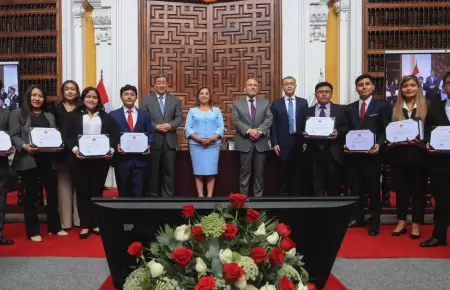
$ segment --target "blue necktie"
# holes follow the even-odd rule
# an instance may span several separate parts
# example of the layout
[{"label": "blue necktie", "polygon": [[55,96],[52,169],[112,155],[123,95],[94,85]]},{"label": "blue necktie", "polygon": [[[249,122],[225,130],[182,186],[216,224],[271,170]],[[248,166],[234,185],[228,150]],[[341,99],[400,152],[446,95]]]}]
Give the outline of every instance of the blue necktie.
[{"label": "blue necktie", "polygon": [[164,109],[163,96],[159,96],[159,101],[162,114],[164,115]]},{"label": "blue necktie", "polygon": [[289,132],[290,134],[294,134],[295,132],[295,125],[294,110],[293,101],[292,103],[292,98],[289,98],[288,112],[289,122]]}]

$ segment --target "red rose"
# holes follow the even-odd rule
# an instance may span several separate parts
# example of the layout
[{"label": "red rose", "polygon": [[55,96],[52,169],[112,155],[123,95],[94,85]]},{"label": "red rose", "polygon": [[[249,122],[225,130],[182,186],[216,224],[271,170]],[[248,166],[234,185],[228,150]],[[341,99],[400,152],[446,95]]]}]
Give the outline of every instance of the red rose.
[{"label": "red rose", "polygon": [[229,196],[229,200],[233,207],[238,208],[242,208],[244,205],[247,200],[248,202],[248,199],[246,195],[238,194],[230,194]]},{"label": "red rose", "polygon": [[245,218],[248,223],[252,223],[258,220],[259,218],[259,212],[255,210],[251,209],[248,209]]},{"label": "red rose", "polygon": [[225,232],[223,234],[223,239],[228,240],[232,240],[236,235],[238,231],[237,227],[232,224],[226,224]]},{"label": "red rose", "polygon": [[281,223],[276,226],[276,230],[282,237],[286,237],[290,235],[291,234],[291,230],[289,226],[283,223]]},{"label": "red rose", "polygon": [[278,264],[280,265],[283,263],[284,259],[284,251],[280,248],[273,248],[270,255],[270,262],[274,264]]},{"label": "red rose", "polygon": [[184,248],[180,248],[173,251],[172,254],[172,260],[179,265],[183,267],[185,267],[190,263],[193,253],[193,251],[185,247]]},{"label": "red rose", "polygon": [[191,233],[197,241],[202,242],[206,239],[206,236],[204,234],[201,226],[195,226],[191,228]]},{"label": "red rose", "polygon": [[193,205],[192,204],[182,205],[182,214],[185,218],[189,218],[194,217],[195,213],[195,210]]},{"label": "red rose", "polygon": [[311,283],[308,283],[307,286],[308,286],[308,290],[317,290],[317,286],[316,288],[315,284]]},{"label": "red rose", "polygon": [[253,248],[251,252],[251,257],[254,261],[256,264],[260,264],[266,260],[267,258],[267,253],[265,249],[261,247],[257,246]]},{"label": "red rose", "polygon": [[294,284],[291,282],[287,276],[283,276],[280,281],[278,285],[278,289],[281,290],[295,290]]},{"label": "red rose", "polygon": [[280,245],[280,246],[283,250],[288,251],[295,247],[296,246],[294,242],[288,237],[284,237],[281,242]]},{"label": "red rose", "polygon": [[134,242],[128,247],[128,251],[129,255],[134,256],[137,258],[141,257],[143,253],[143,247],[141,243],[139,242]]},{"label": "red rose", "polygon": [[200,278],[197,285],[194,288],[194,290],[213,290],[215,286],[215,280],[213,277],[209,276],[205,276],[201,278]]},{"label": "red rose", "polygon": [[225,279],[229,284],[233,284],[244,275],[244,271],[238,264],[234,263],[230,263],[223,265],[223,275]]}]

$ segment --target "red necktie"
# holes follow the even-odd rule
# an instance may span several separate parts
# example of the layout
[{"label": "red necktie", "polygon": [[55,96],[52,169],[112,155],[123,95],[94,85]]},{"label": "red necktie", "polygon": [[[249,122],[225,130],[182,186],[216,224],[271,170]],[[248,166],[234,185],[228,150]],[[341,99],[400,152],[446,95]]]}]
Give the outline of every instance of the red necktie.
[{"label": "red necktie", "polygon": [[362,123],[364,119],[366,111],[366,103],[364,102],[362,102],[360,112],[360,123]]},{"label": "red necktie", "polygon": [[132,110],[128,110],[127,113],[128,111],[128,123],[130,130],[131,131],[135,130],[134,129],[133,121]]}]

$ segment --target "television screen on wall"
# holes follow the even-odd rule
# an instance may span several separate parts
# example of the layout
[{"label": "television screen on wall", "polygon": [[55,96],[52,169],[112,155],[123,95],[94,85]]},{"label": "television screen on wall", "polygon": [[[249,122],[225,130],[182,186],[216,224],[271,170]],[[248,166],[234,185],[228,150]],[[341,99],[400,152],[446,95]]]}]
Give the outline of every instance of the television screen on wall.
[{"label": "television screen on wall", "polygon": [[447,99],[446,94],[442,90],[442,78],[446,72],[450,71],[450,50],[419,50],[409,51],[402,50],[398,51],[385,51],[385,95],[386,99],[395,102],[397,98],[399,89],[400,82],[404,76],[413,75],[418,77],[424,94],[428,99],[432,100]]},{"label": "television screen on wall", "polygon": [[15,61],[11,61],[7,62],[0,62],[0,107],[10,110],[12,110],[20,108],[20,104],[19,89],[19,62]]}]

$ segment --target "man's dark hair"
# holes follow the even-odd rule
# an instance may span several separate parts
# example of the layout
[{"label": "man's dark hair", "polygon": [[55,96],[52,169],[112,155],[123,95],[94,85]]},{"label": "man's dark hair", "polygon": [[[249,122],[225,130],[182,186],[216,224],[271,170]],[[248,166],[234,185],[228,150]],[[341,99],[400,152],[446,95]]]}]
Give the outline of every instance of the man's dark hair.
[{"label": "man's dark hair", "polygon": [[447,81],[448,78],[450,78],[450,71],[446,72],[446,73],[443,78],[443,85],[445,85]]},{"label": "man's dark hair", "polygon": [[375,79],[369,74],[363,74],[359,76],[358,76],[355,81],[355,86],[357,87],[359,82],[364,79],[369,79],[372,84],[376,83],[375,82]]},{"label": "man's dark hair", "polygon": [[421,75],[421,77],[418,78],[422,80],[424,79]]},{"label": "man's dark hair", "polygon": [[333,91],[333,86],[328,82],[322,82],[318,83],[315,87],[315,92],[317,92],[317,90],[321,87],[327,86],[328,87],[332,90],[330,91]]},{"label": "man's dark hair", "polygon": [[282,79],[282,83],[285,81],[283,80],[289,79],[293,79],[295,81],[297,80],[293,77],[291,76],[287,76]]},{"label": "man's dark hair", "polygon": [[137,88],[134,86],[128,84],[126,85],[120,89],[120,97],[122,97],[123,93],[126,91],[130,90],[134,92],[137,97],[138,95]]},{"label": "man's dark hair", "polygon": [[0,80],[0,90],[4,88],[4,85],[2,80]]},{"label": "man's dark hair", "polygon": [[155,80],[161,78],[163,78],[167,80],[167,78],[168,80],[167,75],[163,74],[155,74],[153,77]]}]

